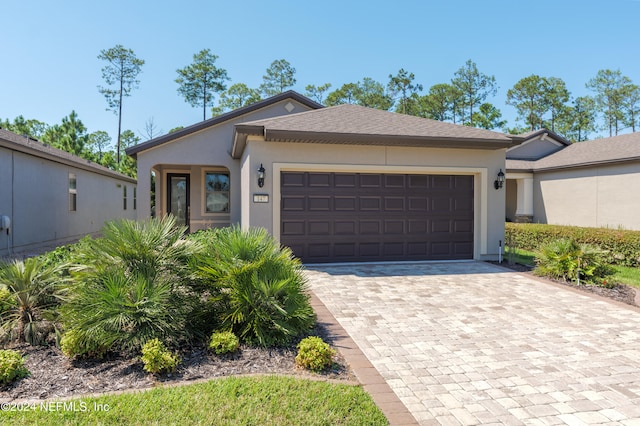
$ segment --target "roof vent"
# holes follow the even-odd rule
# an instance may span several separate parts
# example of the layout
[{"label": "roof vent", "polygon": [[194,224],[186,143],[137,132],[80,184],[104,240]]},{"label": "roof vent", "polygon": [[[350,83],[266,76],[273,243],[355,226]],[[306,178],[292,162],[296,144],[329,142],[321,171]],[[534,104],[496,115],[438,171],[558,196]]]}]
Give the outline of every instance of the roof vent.
[{"label": "roof vent", "polygon": [[284,107],[287,111],[287,112],[291,113],[295,108],[295,105],[290,102],[288,102]]}]

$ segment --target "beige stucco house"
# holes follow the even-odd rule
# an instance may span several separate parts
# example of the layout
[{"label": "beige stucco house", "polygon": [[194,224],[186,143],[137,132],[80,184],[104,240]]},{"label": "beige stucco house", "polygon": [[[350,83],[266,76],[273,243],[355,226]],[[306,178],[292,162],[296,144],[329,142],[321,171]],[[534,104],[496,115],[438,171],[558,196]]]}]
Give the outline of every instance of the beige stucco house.
[{"label": "beige stucco house", "polygon": [[33,139],[0,128],[0,256],[32,250],[45,246],[54,246],[99,232],[105,221],[124,217],[134,219],[136,215],[137,193],[135,180],[63,151],[45,145]]},{"label": "beige stucco house", "polygon": [[305,262],[334,262],[433,259],[492,259],[498,257],[499,243],[504,237],[505,190],[493,188],[498,173],[505,168],[505,151],[521,142],[519,137],[352,105],[343,105],[326,108],[294,92],[287,92],[130,148],[126,152],[138,160],[139,219],[150,217],[151,174],[155,175],[156,215],[173,214],[192,231],[240,223],[241,227],[264,227]]},{"label": "beige stucco house", "polygon": [[640,184],[640,132],[572,144],[550,131],[544,129],[523,135],[524,141],[521,145],[507,150],[506,211],[507,220],[515,221],[591,227],[604,227],[640,230],[640,198],[636,194]]}]

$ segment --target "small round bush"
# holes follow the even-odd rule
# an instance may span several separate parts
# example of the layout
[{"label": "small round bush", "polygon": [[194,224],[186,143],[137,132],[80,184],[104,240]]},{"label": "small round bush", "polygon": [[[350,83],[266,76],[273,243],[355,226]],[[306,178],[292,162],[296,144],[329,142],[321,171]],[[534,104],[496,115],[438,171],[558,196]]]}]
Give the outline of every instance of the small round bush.
[{"label": "small round bush", "polygon": [[70,358],[87,356],[88,357],[102,358],[105,355],[109,348],[105,345],[99,343],[94,340],[90,339],[83,335],[79,330],[71,329],[66,332],[61,339],[60,344],[60,348],[64,355]]},{"label": "small round bush", "polygon": [[215,353],[219,355],[234,352],[239,348],[239,339],[233,332],[229,331],[223,332],[214,332],[211,337],[209,347]]},{"label": "small round bush", "polygon": [[332,365],[332,358],[335,352],[332,348],[319,337],[311,336],[302,340],[298,345],[298,353],[295,359],[297,365],[301,366],[315,372],[318,372],[328,368]]},{"label": "small round bush", "polygon": [[152,374],[171,372],[175,371],[176,367],[180,361],[180,357],[171,353],[159,339],[154,338],[143,345],[141,358],[144,364],[144,370]]},{"label": "small round bush", "polygon": [[19,352],[12,350],[0,350],[0,384],[6,384],[27,376],[29,372],[24,365],[24,359]]}]

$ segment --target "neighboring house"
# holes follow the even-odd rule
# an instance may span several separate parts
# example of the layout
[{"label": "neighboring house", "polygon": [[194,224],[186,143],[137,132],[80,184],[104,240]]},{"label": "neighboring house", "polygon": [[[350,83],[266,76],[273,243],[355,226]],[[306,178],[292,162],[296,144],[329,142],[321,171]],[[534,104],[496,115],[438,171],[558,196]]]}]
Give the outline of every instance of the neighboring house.
[{"label": "neighboring house", "polygon": [[519,143],[520,137],[352,105],[325,108],[309,99],[290,91],[130,148],[126,152],[137,159],[140,197],[138,219],[150,217],[151,176],[154,172],[157,215],[173,214],[192,231],[240,223],[243,228],[264,227],[305,262],[329,262],[446,259],[495,259],[504,235],[505,191],[493,189],[499,170],[505,169],[505,150]]},{"label": "neighboring house", "polygon": [[572,144],[550,131],[542,130],[522,135],[525,139],[521,145],[507,150],[506,213],[507,220],[515,221],[591,227],[604,227],[640,230],[640,197],[636,194],[640,185],[640,132]]},{"label": "neighboring house", "polygon": [[0,128],[0,256],[57,245],[80,238],[85,235],[97,233],[107,220],[125,217],[134,219],[136,215],[137,193],[135,180],[84,159],[43,144],[33,139]]}]

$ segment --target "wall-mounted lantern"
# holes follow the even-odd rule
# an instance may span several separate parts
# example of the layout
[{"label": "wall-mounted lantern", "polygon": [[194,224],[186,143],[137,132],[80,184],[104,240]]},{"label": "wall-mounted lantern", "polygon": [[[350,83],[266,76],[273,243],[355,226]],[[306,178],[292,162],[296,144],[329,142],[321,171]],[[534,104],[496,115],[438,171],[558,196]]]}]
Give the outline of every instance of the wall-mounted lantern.
[{"label": "wall-mounted lantern", "polygon": [[258,185],[259,187],[263,187],[264,186],[265,172],[266,172],[264,168],[262,162],[260,166],[260,167],[257,172],[258,172]]},{"label": "wall-mounted lantern", "polygon": [[497,175],[497,179],[494,182],[494,186],[496,190],[497,190],[503,187],[505,180],[505,175],[501,169]]}]

